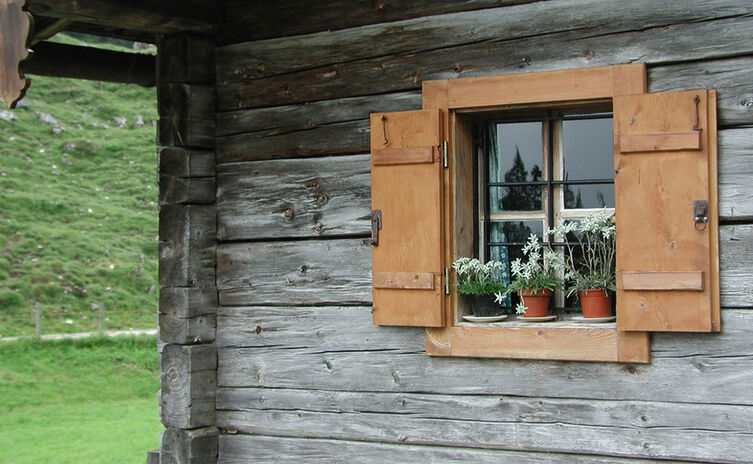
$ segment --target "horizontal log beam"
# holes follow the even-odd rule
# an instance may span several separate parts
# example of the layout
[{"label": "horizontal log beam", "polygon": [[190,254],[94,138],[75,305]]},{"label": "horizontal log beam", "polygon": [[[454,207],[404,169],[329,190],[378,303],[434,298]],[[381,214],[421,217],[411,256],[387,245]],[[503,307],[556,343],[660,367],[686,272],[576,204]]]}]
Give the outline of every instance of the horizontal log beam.
[{"label": "horizontal log beam", "polygon": [[[748,310],[724,310],[722,314],[724,331],[718,334],[655,334],[652,346],[652,363],[643,365],[541,361],[499,360],[463,358],[428,358],[424,351],[424,332],[413,328],[360,327],[369,323],[369,308],[350,308],[328,311],[319,318],[313,309],[299,316],[287,309],[274,318],[270,307],[262,318],[254,318],[254,308],[247,308],[248,318],[235,321],[234,328],[246,322],[254,335],[248,336],[253,347],[218,348],[218,386],[223,387],[251,387],[374,392],[415,392],[471,395],[520,396],[544,398],[585,398],[609,400],[656,401],[681,403],[747,405],[753,404],[753,390],[745,387],[753,380],[753,359],[748,355],[753,316]],[[667,380],[682,388],[649,388]],[[352,336],[342,336],[352,329],[358,331]],[[220,334],[220,340],[228,341],[230,337]]]},{"label": "horizontal log beam", "polygon": [[74,21],[118,28],[131,29],[162,34],[190,31],[198,33],[211,34],[217,29],[221,19],[222,10],[211,2],[196,1],[164,0],[155,2],[111,0],[34,0],[29,2],[28,10],[35,16],[70,19]]},{"label": "horizontal log beam", "polygon": [[25,74],[72,78],[100,81],[135,84],[147,87],[156,85],[156,58],[151,55],[119,52],[89,47],[77,46],[47,42],[40,42],[33,47],[33,53],[29,59],[22,63],[21,68]]},{"label": "horizontal log beam", "polygon": [[[225,3],[226,15],[233,22],[221,30],[221,37],[225,43],[238,42],[252,40],[350,28],[376,23],[389,22],[418,17],[523,3],[530,3],[538,0],[465,0],[461,2],[454,0],[395,1],[349,0],[344,12],[342,0],[307,0],[280,0],[273,2],[257,3],[246,0],[231,0]],[[244,27],[252,23],[254,27]]]},{"label": "horizontal log beam", "polygon": [[[584,29],[510,40],[498,39],[493,41],[456,46],[412,54],[399,54],[331,64],[275,76],[232,82],[222,76],[218,76],[218,109],[223,110],[267,106],[418,89],[423,81],[428,80],[579,68],[641,62],[651,65],[732,57],[752,53],[753,47],[748,40],[747,31],[753,26],[753,17],[736,17],[705,22],[679,24],[645,30],[634,30],[606,35],[598,30]],[[218,68],[224,64],[218,56]],[[697,37],[704,37],[705,41],[699,42]],[[725,34],[717,33],[724,28]]]}]

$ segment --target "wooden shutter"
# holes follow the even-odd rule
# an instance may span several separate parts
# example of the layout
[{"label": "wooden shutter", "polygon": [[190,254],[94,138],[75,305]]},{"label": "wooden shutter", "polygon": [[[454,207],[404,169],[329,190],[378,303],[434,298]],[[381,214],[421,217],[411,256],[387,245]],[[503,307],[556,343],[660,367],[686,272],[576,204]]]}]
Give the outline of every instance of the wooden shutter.
[{"label": "wooden shutter", "polygon": [[[719,330],[718,227],[716,164],[716,95],[714,91],[698,90],[693,91],[641,94],[614,97],[616,226],[617,230],[617,325],[620,330],[706,332]],[[708,222],[695,223],[694,206],[696,201],[708,202]]]},{"label": "wooden shutter", "polygon": [[378,231],[378,239],[372,250],[373,323],[383,325],[438,327],[444,325],[443,290],[441,180],[442,169],[441,136],[439,110],[371,114],[371,186],[372,210],[381,213],[381,227]]}]

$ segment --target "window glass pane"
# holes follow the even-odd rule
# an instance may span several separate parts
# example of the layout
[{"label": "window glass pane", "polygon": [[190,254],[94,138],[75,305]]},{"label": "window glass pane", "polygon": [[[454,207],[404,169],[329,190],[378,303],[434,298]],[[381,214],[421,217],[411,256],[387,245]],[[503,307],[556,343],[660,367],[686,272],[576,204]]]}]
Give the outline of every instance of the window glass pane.
[{"label": "window glass pane", "polygon": [[493,222],[490,225],[490,243],[509,242],[515,242],[522,243],[526,242],[531,233],[535,234],[541,239],[543,235],[543,221],[539,220],[507,220],[509,221]]},{"label": "window glass pane", "polygon": [[612,118],[601,118],[599,119],[565,120],[562,124],[562,140],[564,163],[564,173],[563,180],[614,179],[613,144],[613,123]]},{"label": "window glass pane", "polygon": [[[488,169],[490,182],[516,182],[539,181],[544,180],[544,157],[541,122],[525,122],[523,123],[503,123],[489,126],[489,132],[488,136],[490,148]],[[491,211],[529,211],[542,209],[542,188],[535,186],[522,187],[490,188],[489,205]]]},{"label": "window glass pane", "polygon": [[587,185],[569,184],[563,186],[564,206],[567,209],[592,208],[613,208],[615,204],[614,201],[614,184],[595,184]]},{"label": "window glass pane", "polygon": [[492,212],[509,211],[541,211],[543,207],[543,196],[545,189],[543,186],[529,185],[531,186],[491,187],[490,186],[489,197],[489,209]]}]

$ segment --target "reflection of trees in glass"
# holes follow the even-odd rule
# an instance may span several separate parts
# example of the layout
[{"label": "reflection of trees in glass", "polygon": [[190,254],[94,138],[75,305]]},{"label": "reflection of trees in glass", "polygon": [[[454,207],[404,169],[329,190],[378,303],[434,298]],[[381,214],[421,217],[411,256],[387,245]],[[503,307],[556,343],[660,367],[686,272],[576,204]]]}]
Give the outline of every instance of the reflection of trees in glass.
[{"label": "reflection of trees in glass", "polygon": [[[525,211],[540,210],[542,207],[541,186],[532,185],[530,186],[508,187],[504,196],[499,200],[498,209],[505,211]],[[520,153],[519,148],[516,144],[516,153],[513,165],[504,175],[504,182],[536,182],[541,180],[543,176],[542,170],[538,165],[534,165],[529,174],[526,169]]]},{"label": "reflection of trees in glass", "polygon": [[502,223],[502,229],[507,242],[519,242],[524,243],[528,238],[532,232],[531,228],[527,226],[522,222],[510,222],[512,221]]}]

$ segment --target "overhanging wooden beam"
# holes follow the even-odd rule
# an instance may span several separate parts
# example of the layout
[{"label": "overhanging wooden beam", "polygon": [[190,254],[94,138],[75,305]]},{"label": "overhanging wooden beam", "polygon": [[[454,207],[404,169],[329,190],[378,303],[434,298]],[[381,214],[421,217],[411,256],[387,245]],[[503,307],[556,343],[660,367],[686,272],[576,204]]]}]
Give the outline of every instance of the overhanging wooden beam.
[{"label": "overhanging wooden beam", "polygon": [[28,10],[35,16],[43,16],[118,28],[145,31],[157,34],[184,32],[192,32],[202,34],[211,34],[215,32],[221,20],[221,9],[211,2],[196,0],[165,0],[151,1],[137,0],[133,1],[121,0],[29,0]]},{"label": "overhanging wooden beam", "polygon": [[43,42],[34,46],[34,52],[29,59],[22,63],[21,69],[26,74],[73,78],[102,81],[137,84],[143,86],[154,86],[156,81],[155,77],[156,61],[156,56],[141,54],[118,52],[94,48],[68,45],[47,42]]}]

